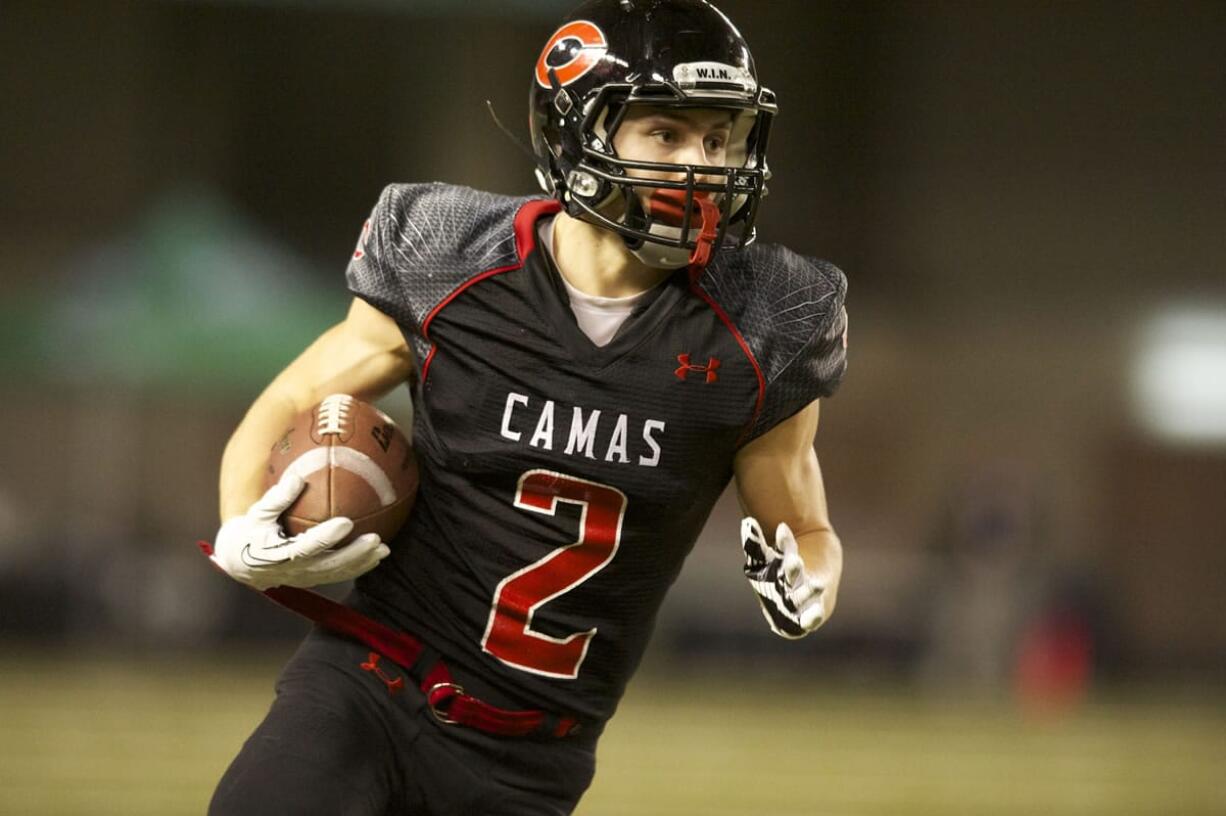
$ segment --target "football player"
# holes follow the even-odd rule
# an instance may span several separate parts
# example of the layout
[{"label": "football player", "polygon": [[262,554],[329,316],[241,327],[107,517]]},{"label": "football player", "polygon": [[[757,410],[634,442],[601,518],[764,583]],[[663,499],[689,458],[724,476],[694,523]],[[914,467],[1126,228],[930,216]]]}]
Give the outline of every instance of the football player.
[{"label": "football player", "polygon": [[[643,652],[658,608],[722,490],[734,478],[746,515],[741,530],[745,573],[773,632],[792,639],[818,628],[834,611],[842,565],[841,546],[830,525],[814,443],[820,399],[833,393],[846,366],[845,278],[833,265],[755,240],[755,220],[769,175],[766,156],[776,97],[759,83],[747,44],[728,19],[705,0],[589,0],[548,39],[530,78],[531,136],[545,197],[511,198],[443,184],[394,184],[382,191],[346,273],[354,298],[346,318],[303,352],[255,401],[225,449],[220,478],[222,518],[212,557],[222,570],[319,622],[279,677],[275,703],[220,782],[210,808],[213,814],[564,814],[572,811],[593,775],[595,746]],[[276,520],[303,487],[292,475],[261,495],[267,452],[295,416],[337,391],[372,400],[407,381],[412,392],[420,487],[412,516],[393,542],[368,535],[335,550],[353,524],[341,518],[288,538]],[[340,605],[300,588],[357,577],[354,592]]]}]

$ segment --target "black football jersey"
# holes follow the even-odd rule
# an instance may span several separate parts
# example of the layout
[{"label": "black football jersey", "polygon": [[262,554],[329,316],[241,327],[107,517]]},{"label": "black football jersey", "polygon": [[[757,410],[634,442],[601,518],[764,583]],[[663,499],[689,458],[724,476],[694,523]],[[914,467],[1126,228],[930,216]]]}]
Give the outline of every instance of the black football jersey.
[{"label": "black football jersey", "polygon": [[550,255],[539,246],[538,227],[559,208],[551,199],[504,197],[443,184],[393,185],[383,191],[346,274],[351,291],[396,320],[417,356],[413,438],[422,477],[411,517],[379,567],[358,581],[357,603],[374,617],[420,636],[448,659],[458,677],[478,678],[509,700],[599,720],[610,717],[646,646],[658,608],[731,474],[737,449],[836,388],[845,367],[845,276],[834,266],[765,244],[719,254],[694,284],[681,269],[645,298],[607,346],[596,347],[578,327]]}]

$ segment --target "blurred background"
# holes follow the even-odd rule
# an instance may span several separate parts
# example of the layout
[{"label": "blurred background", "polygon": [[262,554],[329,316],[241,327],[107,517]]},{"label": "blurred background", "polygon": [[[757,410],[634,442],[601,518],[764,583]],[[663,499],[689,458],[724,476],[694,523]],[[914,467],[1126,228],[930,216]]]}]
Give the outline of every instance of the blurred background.
[{"label": "blurred background", "polygon": [[[782,106],[772,138],[773,183],[759,222],[764,238],[837,263],[849,276],[850,368],[840,394],[825,404],[817,446],[847,564],[836,617],[816,636],[791,644],[770,635],[741,576],[735,500],[722,500],[662,613],[649,660],[602,744],[601,773],[580,814],[771,812],[785,814],[1226,814],[1219,776],[1226,763],[1226,304],[1226,5],[1219,3],[915,3],[723,0]],[[209,570],[192,544],[216,531],[216,472],[225,439],[264,384],[348,307],[343,269],[368,212],[386,182],[442,180],[515,195],[535,191],[530,162],[492,122],[485,101],[525,141],[529,68],[571,0],[79,0],[4,0],[0,17],[0,420],[7,431],[0,472],[0,811],[7,813],[195,813],[271,698],[271,681],[305,626]],[[743,770],[765,751],[787,783],[748,791]],[[407,392],[384,406],[407,422]]]}]

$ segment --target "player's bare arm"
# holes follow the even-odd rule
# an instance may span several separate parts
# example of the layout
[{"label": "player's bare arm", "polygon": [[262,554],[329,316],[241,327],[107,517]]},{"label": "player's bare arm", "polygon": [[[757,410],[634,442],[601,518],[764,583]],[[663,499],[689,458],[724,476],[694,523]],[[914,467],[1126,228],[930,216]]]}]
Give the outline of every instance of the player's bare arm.
[{"label": "player's bare arm", "polygon": [[291,470],[265,492],[262,477],[270,448],[297,417],[332,393],[345,393],[374,400],[409,378],[414,361],[396,322],[358,298],[354,299],[346,319],[323,334],[283,371],[254,402],[230,440],[223,455],[220,480],[222,526],[217,533],[211,557],[215,564],[234,579],[257,589],[279,586],[307,587],[349,580],[370,570],[391,551],[376,533],[364,533],[338,548],[352,533],[355,525],[349,517],[332,517],[298,534],[288,535],[278,522],[281,515],[297,498],[306,485],[302,476]]},{"label": "player's bare arm", "polygon": [[[743,447],[734,460],[737,490],[746,519],[745,536],[759,535],[760,545],[768,550],[778,547],[782,570],[798,566],[802,572],[791,577],[790,584],[803,594],[791,593],[800,611],[811,608],[811,613],[797,615],[802,634],[811,631],[830,617],[835,607],[842,568],[842,546],[829,521],[823,480],[813,443],[819,422],[820,402],[815,401],[801,411]],[[781,539],[789,535],[779,528],[782,523],[794,538],[799,563],[789,563]],[[762,598],[768,620],[780,635],[796,636],[777,627],[767,606],[772,598]],[[754,532],[748,522],[757,521],[758,529]],[[746,541],[747,553],[753,545]],[[764,592],[755,584],[761,598]]]},{"label": "player's bare arm", "polygon": [[413,367],[413,358],[401,331],[394,320],[359,298],[354,298],[345,319],[325,332],[280,373],[254,402],[229,440],[222,458],[220,477],[220,513],[223,521],[245,513],[264,492],[263,471],[270,448],[296,416],[308,410],[329,394],[344,393],[369,401],[385,394],[408,379]]}]

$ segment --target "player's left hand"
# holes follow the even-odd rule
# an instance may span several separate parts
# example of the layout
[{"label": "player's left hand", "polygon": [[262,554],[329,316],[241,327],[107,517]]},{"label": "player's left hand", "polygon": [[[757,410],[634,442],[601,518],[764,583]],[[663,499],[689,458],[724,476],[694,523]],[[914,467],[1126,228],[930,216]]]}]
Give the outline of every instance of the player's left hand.
[{"label": "player's left hand", "polygon": [[227,520],[218,531],[210,558],[219,568],[236,580],[261,591],[276,586],[308,587],[351,580],[373,569],[390,551],[377,534],[367,533],[338,548],[334,549],[353,529],[353,521],[344,517],[334,517],[295,535],[286,535],[277,520],[305,488],[305,482],[301,475],[290,468],[245,514]]},{"label": "player's left hand", "polygon": [[818,628],[825,621],[824,581],[807,573],[794,536],[786,523],[779,523],[773,544],[768,542],[757,520],[746,516],[741,523],[742,544],[745,555],[744,572],[756,594],[766,620],[775,633],[788,639],[797,639]]}]

